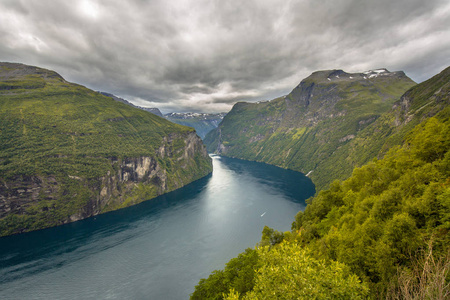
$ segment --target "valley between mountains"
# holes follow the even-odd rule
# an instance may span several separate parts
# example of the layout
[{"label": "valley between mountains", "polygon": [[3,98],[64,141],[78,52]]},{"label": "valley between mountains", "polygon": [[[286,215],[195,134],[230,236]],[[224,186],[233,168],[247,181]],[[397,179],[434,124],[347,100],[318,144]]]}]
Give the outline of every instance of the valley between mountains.
[{"label": "valley between mountains", "polygon": [[316,195],[308,200],[306,209],[296,215],[290,231],[282,232],[265,226],[259,243],[228,262],[223,270],[216,270],[200,281],[190,299],[445,299],[449,296],[450,218],[450,67],[418,85],[402,71],[391,72],[384,68],[355,74],[337,70],[317,71],[301,81],[288,95],[259,103],[237,102],[227,114],[173,113],[159,116],[159,110],[139,107],[108,93],[100,93],[67,81],[56,72],[37,67],[14,63],[0,63],[0,237],[66,224],[139,203],[178,189],[213,172],[209,153],[265,163],[308,174],[316,186]]}]

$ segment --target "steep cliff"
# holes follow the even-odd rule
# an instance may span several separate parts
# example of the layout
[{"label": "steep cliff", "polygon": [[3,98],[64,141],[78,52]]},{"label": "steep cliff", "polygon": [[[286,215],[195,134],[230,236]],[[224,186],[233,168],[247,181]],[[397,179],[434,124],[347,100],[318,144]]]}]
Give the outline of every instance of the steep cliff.
[{"label": "steep cliff", "polygon": [[207,135],[204,140],[208,150],[229,156],[264,162],[310,174],[315,183],[318,178],[323,184],[319,189],[337,177],[332,174],[320,174],[320,168],[335,151],[356,137],[357,134],[391,108],[393,104],[406,90],[416,84],[402,72],[389,72],[385,68],[361,73],[347,73],[341,70],[316,71],[305,79],[287,96],[265,102],[255,103],[237,103],[216,130]]},{"label": "steep cliff", "polygon": [[78,85],[67,82],[55,72],[39,68],[18,64],[0,63],[0,235],[12,234],[59,225],[135,204],[181,187],[212,172],[212,163],[201,140],[192,128],[177,125],[155,115],[116,101]]}]

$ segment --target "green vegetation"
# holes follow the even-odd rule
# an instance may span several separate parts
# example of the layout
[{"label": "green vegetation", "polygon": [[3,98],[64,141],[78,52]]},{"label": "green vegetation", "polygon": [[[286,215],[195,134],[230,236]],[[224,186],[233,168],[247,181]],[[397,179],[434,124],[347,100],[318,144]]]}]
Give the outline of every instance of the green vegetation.
[{"label": "green vegetation", "polygon": [[420,249],[426,247],[427,241],[433,240],[436,256],[445,256],[450,244],[450,151],[450,109],[447,108],[438,118],[432,118],[417,127],[407,138],[404,146],[391,149],[383,160],[376,160],[361,168],[355,169],[352,176],[344,182],[334,182],[329,190],[321,191],[308,205],[304,212],[299,212],[293,225],[294,230],[299,230],[301,241],[318,256],[345,263],[363,280],[370,283],[374,291],[382,292],[397,273],[398,268],[410,268],[410,256]]},{"label": "green vegetation", "polygon": [[[290,232],[282,233],[267,227],[263,230],[262,239],[256,250],[258,261],[252,263],[255,276],[245,275],[252,288],[241,292],[224,280],[220,291],[216,290],[215,299],[353,299],[361,298],[380,299],[448,299],[450,292],[450,113],[448,93],[449,79],[448,70],[408,91],[392,112],[379,117],[389,119],[397,116],[397,130],[383,140],[385,156],[381,159],[373,158],[368,164],[354,169],[352,175],[345,181],[334,181],[327,190],[322,190],[313,198],[309,199],[305,211],[297,213]],[[205,288],[211,283],[207,279],[200,282],[196,289]]]},{"label": "green vegetation", "polygon": [[206,279],[201,279],[190,299],[239,299],[240,295],[244,299],[315,299],[327,298],[334,299],[360,299],[369,293],[366,284],[361,284],[357,277],[351,273],[348,267],[338,262],[332,262],[330,266],[323,260],[315,259],[309,251],[300,247],[296,242],[282,241],[277,247],[261,246],[255,250],[249,249],[227,263],[224,270],[216,270]]},{"label": "green vegetation", "polygon": [[350,142],[383,114],[390,110],[394,102],[409,88],[416,84],[400,72],[364,80],[363,74],[348,74],[342,71],[320,71],[303,80],[288,96],[257,104],[245,103],[236,104],[217,129],[209,133],[204,140],[209,152],[217,152],[222,155],[263,162],[306,173],[313,171],[311,177],[318,190],[324,188],[335,179],[344,179],[349,176],[355,164],[350,163],[341,174],[328,171],[327,166],[333,166],[330,156],[335,161],[341,159],[345,160],[345,154],[339,156],[334,153]]},{"label": "green vegetation", "polygon": [[[134,204],[174,189],[206,175],[212,170],[211,162],[193,129],[175,124],[147,112],[131,107],[79,85],[69,83],[53,71],[17,64],[1,63],[0,71],[0,196],[5,197],[7,204],[0,207],[0,236],[30,230],[53,226],[102,212]],[[139,177],[136,170],[142,157],[152,158],[147,168],[155,168],[154,174],[148,169]],[[185,150],[188,142],[194,144],[195,150],[185,157]],[[131,175],[129,179],[119,178],[123,172]],[[103,188],[108,195],[99,195]]]},{"label": "green vegetation", "polygon": [[382,158],[387,151],[394,146],[401,145],[406,135],[417,125],[424,120],[435,115],[444,108],[450,104],[450,100],[448,96],[450,89],[450,68],[447,68],[439,74],[407,91],[395,104],[392,110],[382,115],[374,122],[356,134],[354,139],[344,144],[337,149],[329,156],[324,159],[319,167],[312,173],[311,177],[318,189],[323,188],[329,184],[331,180],[338,179],[342,180],[347,178],[351,175],[353,168],[362,166],[371,160],[375,157]]},{"label": "green vegetation", "polygon": [[[284,242],[271,249],[267,246],[261,248],[257,250],[259,257],[259,266],[256,272],[255,284],[253,288],[250,292],[246,293],[243,299],[333,299],[363,299],[368,293],[368,289],[365,284],[361,284],[358,278],[350,272],[348,267],[341,263],[337,262],[333,262],[327,263],[323,260],[315,259],[309,251],[303,248],[299,247],[297,243],[287,242]],[[229,295],[223,299],[239,299],[236,290],[231,290]]]},{"label": "green vegetation", "polygon": [[248,248],[237,257],[230,260],[223,271],[219,270],[212,272],[208,279],[201,279],[193,294],[191,295],[191,299],[196,299],[200,300],[205,299],[223,299],[223,294],[228,293],[231,289],[240,294],[245,294],[253,288],[254,284],[255,273],[254,269],[257,267],[259,251]]},{"label": "green vegetation", "polygon": [[[297,213],[292,232],[281,233],[268,228],[264,228],[262,241],[257,251],[258,261],[251,264],[255,271],[255,278],[247,273],[248,284],[253,284],[251,291],[241,292],[223,279],[221,292],[228,287],[229,291],[220,297],[203,299],[222,299],[226,294],[229,299],[237,299],[237,294],[244,295],[244,299],[277,299],[281,294],[286,299],[329,298],[348,299],[365,297],[369,286],[371,298],[384,298],[391,289],[400,289],[399,284],[406,284],[404,277],[420,265],[410,259],[415,253],[426,250],[431,241],[433,246],[433,260],[444,262],[440,269],[445,271],[441,277],[441,294],[449,293],[449,279],[448,264],[444,267],[450,244],[450,108],[448,107],[439,114],[416,127],[407,137],[404,145],[390,150],[382,160],[375,160],[364,167],[355,169],[352,176],[344,182],[335,181],[328,190],[321,191],[315,198],[310,199],[306,211]],[[203,279],[195,290],[211,286],[211,282]],[[427,280],[430,290],[437,281]],[[417,284],[409,288],[413,290],[418,288]],[[363,284],[358,283],[357,277],[362,280]]]}]

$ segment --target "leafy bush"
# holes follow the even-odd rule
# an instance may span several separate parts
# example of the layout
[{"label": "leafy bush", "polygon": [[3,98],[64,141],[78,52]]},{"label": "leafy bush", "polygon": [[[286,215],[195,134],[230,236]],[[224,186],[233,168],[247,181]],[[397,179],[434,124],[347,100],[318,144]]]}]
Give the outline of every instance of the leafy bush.
[{"label": "leafy bush", "polygon": [[260,266],[256,271],[255,285],[252,291],[246,294],[242,299],[359,299],[364,299],[368,293],[368,289],[366,285],[360,283],[359,279],[351,273],[348,267],[343,264],[334,261],[327,263],[323,260],[317,260],[306,250],[300,247],[295,243],[284,242],[273,248],[265,247],[258,249],[260,260]]}]

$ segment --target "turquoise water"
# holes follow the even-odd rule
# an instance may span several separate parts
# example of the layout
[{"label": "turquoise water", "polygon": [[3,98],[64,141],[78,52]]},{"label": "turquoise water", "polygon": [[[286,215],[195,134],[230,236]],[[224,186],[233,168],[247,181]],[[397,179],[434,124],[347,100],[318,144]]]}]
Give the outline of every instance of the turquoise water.
[{"label": "turquoise water", "polygon": [[264,224],[283,232],[289,229],[296,213],[305,208],[305,200],[314,194],[314,187],[311,181],[301,173],[286,170],[264,164],[228,158],[213,156],[214,169],[213,174],[176,191],[132,207],[63,226],[0,239],[0,299],[187,299],[200,279],[206,277],[215,269],[221,269],[228,260],[259,241]]}]

